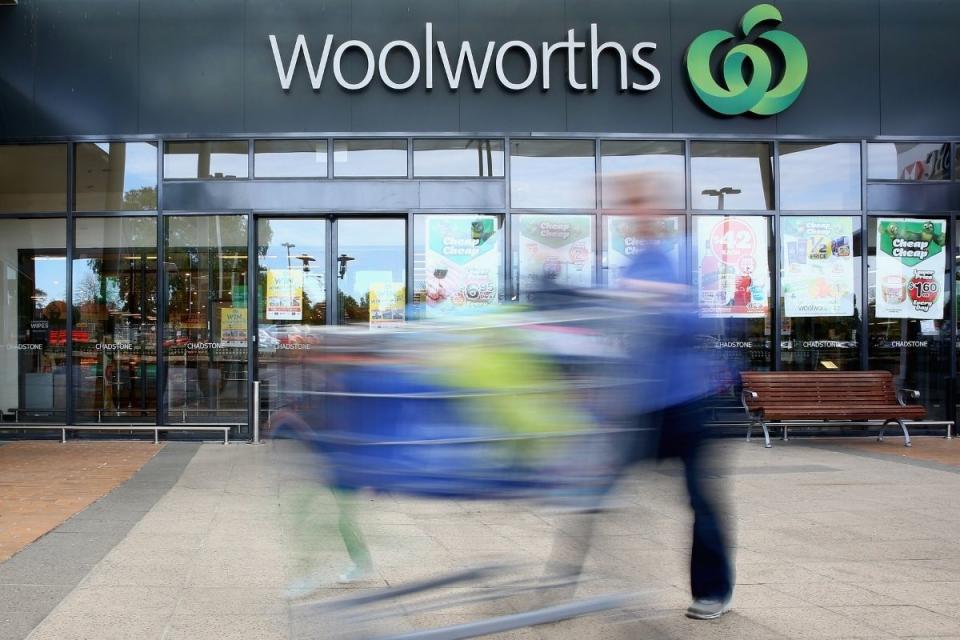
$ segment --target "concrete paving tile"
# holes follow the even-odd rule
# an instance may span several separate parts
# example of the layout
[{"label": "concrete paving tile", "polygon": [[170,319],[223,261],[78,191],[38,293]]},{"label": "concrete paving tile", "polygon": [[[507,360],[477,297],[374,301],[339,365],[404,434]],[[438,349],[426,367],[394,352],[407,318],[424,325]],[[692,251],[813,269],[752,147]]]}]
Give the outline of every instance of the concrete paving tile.
[{"label": "concrete paving tile", "polygon": [[872,589],[872,585],[858,585],[848,584],[837,581],[826,583],[775,584],[773,588],[785,594],[803,606],[815,605],[824,607],[841,606],[893,605],[899,603],[895,598],[879,593]]},{"label": "concrete paving tile", "polygon": [[125,559],[115,562],[106,557],[89,573],[82,586],[121,586],[144,587],[180,587],[186,584],[193,562],[183,558],[149,556],[143,558]]},{"label": "concrete paving tile", "polygon": [[196,640],[200,638],[221,638],[233,640],[288,640],[288,620],[286,616],[249,615],[178,615],[171,622],[164,636],[164,640]]},{"label": "concrete paving tile", "polygon": [[152,640],[162,638],[169,619],[169,614],[149,611],[131,611],[122,616],[110,616],[89,612],[78,614],[64,614],[48,618],[37,627],[30,636],[30,640],[129,640],[133,638],[140,640]]},{"label": "concrete paving tile", "polygon": [[919,607],[905,605],[901,606],[831,607],[831,610],[851,618],[856,619],[894,634],[900,637],[907,637],[917,635],[940,635],[960,633],[960,621],[955,618],[950,618]]},{"label": "concrete paving tile", "polygon": [[281,589],[258,589],[244,586],[215,588],[205,587],[190,587],[180,590],[175,612],[176,616],[187,615],[257,615],[278,616],[287,614],[288,606]]},{"label": "concrete paving tile", "polygon": [[[784,592],[777,587],[781,585],[751,584],[741,584],[736,586],[732,603],[733,607],[737,609],[747,609],[760,607],[771,608],[807,607],[811,604],[807,601],[803,601]],[[820,585],[806,583],[805,587],[815,587]]]},{"label": "concrete paving tile", "polygon": [[73,587],[82,579],[89,574],[95,565],[87,563],[47,561],[43,558],[22,552],[0,565],[0,584],[7,585],[64,585]]},{"label": "concrete paving tile", "polygon": [[828,638],[867,638],[874,639],[895,637],[882,630],[881,626],[872,624],[820,607],[811,606],[794,608],[768,608],[746,609],[739,611],[741,615],[792,639],[803,640],[807,639],[816,640]]},{"label": "concrete paving tile", "polygon": [[82,586],[74,590],[61,604],[58,615],[67,613],[77,615],[94,612],[98,615],[123,617],[133,611],[150,611],[169,615],[173,612],[180,590],[172,587],[138,587],[126,586]]},{"label": "concrete paving tile", "polygon": [[960,582],[947,582],[925,581],[923,582],[909,582],[865,584],[862,586],[874,592],[881,594],[899,604],[913,604],[919,606],[946,604],[960,604]]},{"label": "concrete paving tile", "polygon": [[817,571],[811,563],[806,563],[802,566],[784,561],[738,565],[736,573],[736,584],[780,584],[803,583],[820,583],[827,582],[831,579]]},{"label": "concrete paving tile", "polygon": [[0,640],[24,640],[37,625],[41,623],[47,613],[43,612],[32,612],[14,611],[12,612],[0,612]]}]

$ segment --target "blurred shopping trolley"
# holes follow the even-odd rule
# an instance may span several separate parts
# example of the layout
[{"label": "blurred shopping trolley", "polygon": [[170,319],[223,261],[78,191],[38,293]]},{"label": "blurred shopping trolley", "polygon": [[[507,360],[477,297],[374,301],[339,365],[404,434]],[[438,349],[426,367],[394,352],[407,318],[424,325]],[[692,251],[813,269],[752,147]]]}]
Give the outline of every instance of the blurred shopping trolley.
[{"label": "blurred shopping trolley", "polygon": [[[410,323],[398,331],[336,332],[323,342],[342,357],[331,358],[325,372],[323,390],[293,390],[303,396],[291,402],[309,428],[308,441],[321,460],[327,483],[341,491],[366,489],[395,495],[462,500],[527,500],[588,514],[596,513],[627,460],[649,433],[618,419],[635,410],[638,393],[655,392],[656,374],[639,370],[630,354],[636,352],[637,323],[647,323],[646,339],[655,339],[655,322],[640,306],[593,294],[547,310],[512,309],[444,322]],[[295,637],[411,638],[467,638],[555,621],[619,607],[631,596],[618,592],[578,599],[571,598],[581,577],[584,548],[571,565],[475,567],[423,581],[332,600],[303,599],[292,606]],[[399,620],[473,603],[510,600],[509,613],[440,628],[397,632]],[[455,585],[458,597],[446,595]]]}]

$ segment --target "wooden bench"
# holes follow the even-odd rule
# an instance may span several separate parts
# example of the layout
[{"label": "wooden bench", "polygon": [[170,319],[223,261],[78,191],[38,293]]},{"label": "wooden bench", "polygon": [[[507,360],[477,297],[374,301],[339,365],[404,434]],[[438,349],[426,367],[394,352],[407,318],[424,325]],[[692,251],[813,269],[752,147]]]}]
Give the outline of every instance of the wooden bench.
[{"label": "wooden bench", "polygon": [[882,441],[886,426],[896,423],[902,430],[907,448],[912,446],[907,426],[916,424],[946,426],[947,438],[952,437],[953,421],[925,420],[926,408],[917,404],[907,404],[906,399],[919,400],[919,392],[905,389],[897,390],[891,373],[886,371],[832,372],[746,372],[741,374],[743,386],[741,400],[750,420],[747,432],[747,442],[751,437],[753,428],[759,424],[763,430],[766,448],[771,447],[769,424],[782,426],[782,440],[788,440],[788,426],[880,426],[878,441]]}]

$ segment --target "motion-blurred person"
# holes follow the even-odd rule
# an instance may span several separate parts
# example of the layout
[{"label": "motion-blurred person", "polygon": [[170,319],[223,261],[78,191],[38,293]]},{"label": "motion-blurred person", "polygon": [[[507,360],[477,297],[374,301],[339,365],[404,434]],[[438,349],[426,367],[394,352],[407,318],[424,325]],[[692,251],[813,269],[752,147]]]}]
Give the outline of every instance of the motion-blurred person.
[{"label": "motion-blurred person", "polygon": [[[616,182],[617,206],[632,212],[630,235],[635,239],[636,252],[618,285],[622,289],[640,294],[647,311],[652,304],[657,310],[651,326],[639,330],[657,330],[656,340],[643,340],[642,352],[633,355],[641,361],[657,363],[655,394],[647,392],[642,402],[642,414],[635,418],[642,427],[652,426],[659,429],[655,451],[634,451],[634,460],[651,453],[659,460],[679,458],[683,465],[686,487],[694,517],[690,571],[691,590],[694,600],[685,614],[694,619],[715,619],[729,610],[733,591],[733,572],[717,480],[705,482],[705,464],[709,457],[705,418],[706,401],[715,391],[714,368],[703,350],[696,347],[697,336],[702,334],[694,298],[667,250],[667,232],[663,218],[656,215],[658,182],[656,174],[619,175]],[[638,438],[638,447],[647,443]]]}]

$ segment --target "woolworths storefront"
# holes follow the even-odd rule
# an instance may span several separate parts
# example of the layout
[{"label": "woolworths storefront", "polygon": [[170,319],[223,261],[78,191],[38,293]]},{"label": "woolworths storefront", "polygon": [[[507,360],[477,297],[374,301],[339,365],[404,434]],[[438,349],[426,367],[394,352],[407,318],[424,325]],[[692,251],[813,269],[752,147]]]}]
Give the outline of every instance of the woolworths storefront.
[{"label": "woolworths storefront", "polygon": [[[736,0],[272,0],[165,0],[6,0],[0,7],[0,424],[234,423],[238,434],[280,402],[273,389],[312,376],[310,327],[350,323],[373,328],[464,308],[521,300],[543,273],[575,286],[613,282],[635,243],[606,178],[628,171],[657,172],[664,228],[678,231],[671,253],[696,288],[718,349],[747,368],[797,370],[890,369],[940,417],[956,416],[957,337],[955,287],[960,187],[957,178],[960,3],[934,0],[780,0],[774,6]],[[262,382],[259,407],[252,401],[254,381]]]}]

